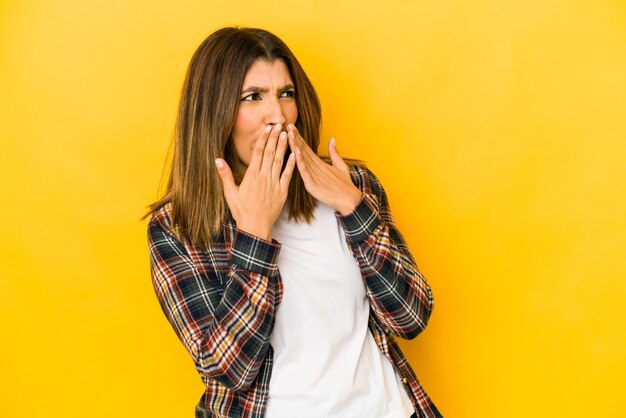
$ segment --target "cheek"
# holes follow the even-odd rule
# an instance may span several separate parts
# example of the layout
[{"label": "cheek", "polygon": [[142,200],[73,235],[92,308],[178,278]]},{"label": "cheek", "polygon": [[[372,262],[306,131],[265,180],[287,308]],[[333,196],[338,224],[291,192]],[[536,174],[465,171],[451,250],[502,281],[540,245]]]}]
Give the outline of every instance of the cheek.
[{"label": "cheek", "polygon": [[246,135],[250,133],[254,129],[255,125],[255,120],[254,115],[250,112],[240,109],[237,114],[233,130],[233,134],[240,135]]},{"label": "cheek", "polygon": [[296,121],[298,116],[298,112],[296,103],[294,101],[293,105],[288,106],[284,111],[284,115],[287,123],[291,123],[295,124]]},{"label": "cheek", "polygon": [[238,156],[246,165],[249,164],[257,135],[258,127],[258,121],[251,112],[242,111],[240,110],[237,114],[232,133],[233,144]]}]

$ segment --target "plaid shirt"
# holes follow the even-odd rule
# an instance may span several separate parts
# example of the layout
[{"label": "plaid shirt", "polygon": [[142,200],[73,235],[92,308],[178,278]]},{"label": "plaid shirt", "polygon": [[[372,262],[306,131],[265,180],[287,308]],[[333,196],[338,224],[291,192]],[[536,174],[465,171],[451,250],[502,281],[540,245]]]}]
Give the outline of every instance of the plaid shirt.
[{"label": "plaid shirt", "polygon": [[[274,323],[274,316],[282,296],[282,285],[277,260],[281,245],[275,240],[270,242],[238,230],[232,217],[224,223],[223,234],[207,248],[199,248],[176,238],[172,231],[171,204],[166,204],[154,214],[148,225],[148,237],[153,285],[163,312],[194,361],[197,370],[207,388],[196,408],[196,417],[261,418],[265,413],[273,361],[273,350],[269,343]],[[364,197],[353,212],[345,217],[336,212],[352,252],[360,267],[371,309],[369,328],[381,352],[390,360],[405,386],[419,417],[441,417],[441,415],[422,388],[410,366],[394,340],[394,336],[409,339],[416,337],[426,326],[433,307],[433,298],[429,285],[419,271],[402,236],[395,226],[383,188],[370,170],[352,165],[350,171],[354,184],[360,188]]]}]

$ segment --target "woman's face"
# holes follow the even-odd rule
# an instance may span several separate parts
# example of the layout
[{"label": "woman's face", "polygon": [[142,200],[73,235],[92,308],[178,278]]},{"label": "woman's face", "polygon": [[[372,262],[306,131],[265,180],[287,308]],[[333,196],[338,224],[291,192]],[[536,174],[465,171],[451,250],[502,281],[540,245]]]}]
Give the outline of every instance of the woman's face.
[{"label": "woman's face", "polygon": [[246,74],[242,86],[239,106],[231,136],[237,155],[246,168],[249,164],[256,141],[268,125],[280,124],[284,127],[291,123],[295,124],[298,113],[295,97],[294,85],[287,67],[283,61],[278,59],[272,62],[258,59],[250,68]]}]

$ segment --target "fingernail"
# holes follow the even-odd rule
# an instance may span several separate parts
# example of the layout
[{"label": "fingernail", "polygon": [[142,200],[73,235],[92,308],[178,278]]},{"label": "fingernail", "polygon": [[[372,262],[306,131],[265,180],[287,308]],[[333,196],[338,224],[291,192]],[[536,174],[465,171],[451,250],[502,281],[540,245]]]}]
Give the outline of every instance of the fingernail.
[{"label": "fingernail", "polygon": [[330,142],[331,140],[331,144],[333,145],[334,148],[336,146],[336,142],[334,137],[331,137]]},{"label": "fingernail", "polygon": [[280,132],[282,129],[282,124],[278,123],[280,124],[275,125],[275,128],[276,132]]},{"label": "fingernail", "polygon": [[215,163],[218,169],[222,169],[224,165],[223,161],[219,158],[215,160]]},{"label": "fingernail", "polygon": [[271,131],[272,127],[272,125],[268,125],[265,129],[265,133],[269,133]]},{"label": "fingernail", "polygon": [[292,152],[291,151],[289,158],[291,160],[295,159],[295,154]]},{"label": "fingernail", "polygon": [[279,139],[282,143],[283,142],[286,140],[287,134],[285,132],[281,132],[280,137],[279,135]]}]

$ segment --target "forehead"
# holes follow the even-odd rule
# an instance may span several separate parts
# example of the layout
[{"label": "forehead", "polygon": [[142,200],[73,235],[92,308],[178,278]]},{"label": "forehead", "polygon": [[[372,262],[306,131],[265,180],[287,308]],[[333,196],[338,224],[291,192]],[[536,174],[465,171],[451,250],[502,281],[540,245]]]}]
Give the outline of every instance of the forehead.
[{"label": "forehead", "polygon": [[260,87],[273,85],[282,86],[292,83],[292,79],[288,69],[283,60],[277,59],[271,62],[263,59],[259,59],[254,62],[245,75],[243,83],[244,87],[248,85],[252,85]]}]

